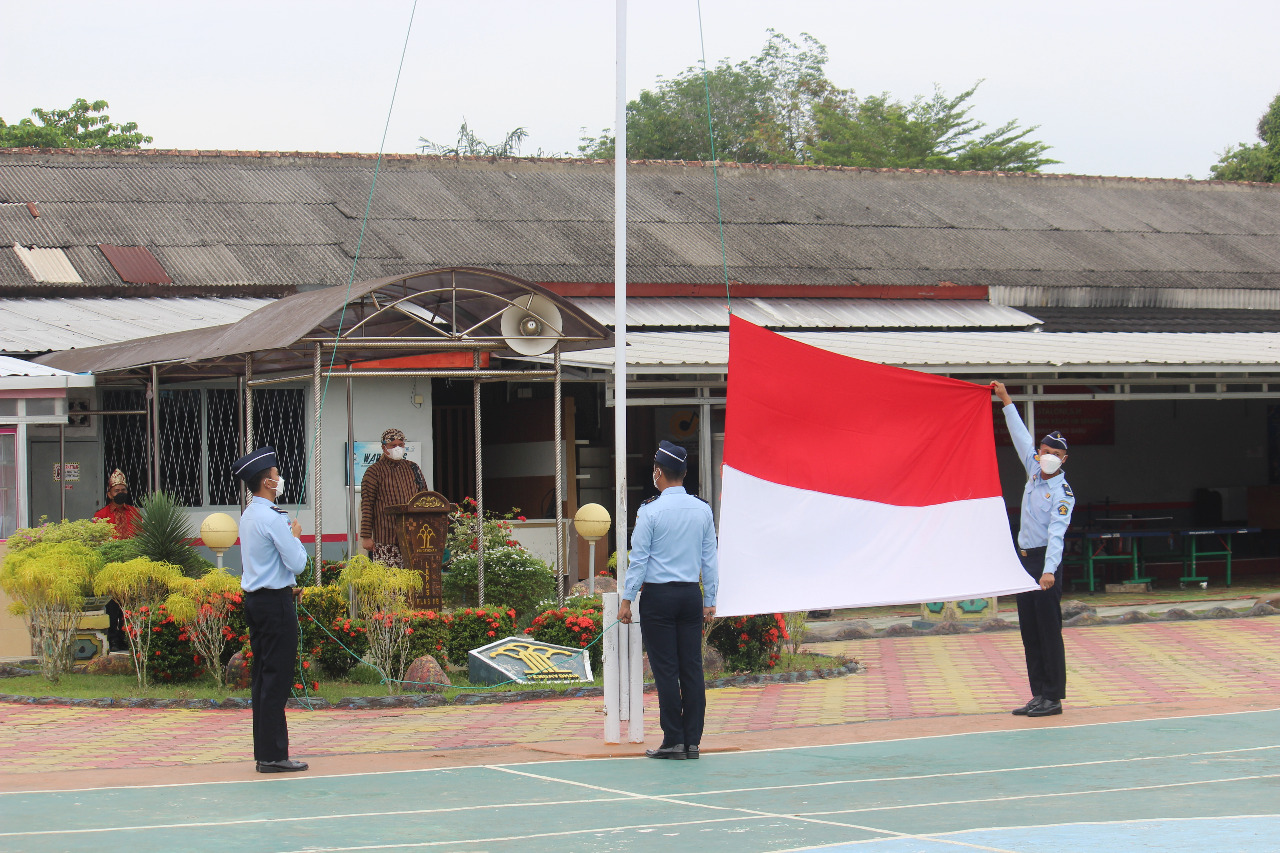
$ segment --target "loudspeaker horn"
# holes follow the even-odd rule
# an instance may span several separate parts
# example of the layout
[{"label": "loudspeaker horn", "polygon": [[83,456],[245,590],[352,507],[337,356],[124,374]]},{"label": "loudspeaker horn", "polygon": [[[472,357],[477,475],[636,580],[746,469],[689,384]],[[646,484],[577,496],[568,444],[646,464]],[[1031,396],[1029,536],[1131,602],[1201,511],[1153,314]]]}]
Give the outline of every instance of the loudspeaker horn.
[{"label": "loudspeaker horn", "polygon": [[509,348],[522,355],[541,355],[553,349],[562,333],[562,322],[561,313],[552,301],[538,294],[528,294],[517,298],[501,314],[501,332]]}]

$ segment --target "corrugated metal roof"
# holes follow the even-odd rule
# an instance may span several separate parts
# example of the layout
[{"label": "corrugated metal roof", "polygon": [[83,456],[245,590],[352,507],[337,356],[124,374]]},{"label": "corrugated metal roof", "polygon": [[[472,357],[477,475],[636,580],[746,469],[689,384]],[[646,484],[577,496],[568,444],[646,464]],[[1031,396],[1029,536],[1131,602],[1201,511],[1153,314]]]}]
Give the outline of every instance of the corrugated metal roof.
[{"label": "corrugated metal roof", "polygon": [[[754,284],[935,284],[941,280],[1012,288],[1105,289],[1134,304],[1154,290],[1185,289],[1280,290],[1280,187],[1062,176],[858,171],[731,165],[720,170],[730,276]],[[347,281],[375,161],[365,156],[243,156],[146,152],[35,153],[0,151],[0,186],[5,197],[38,202],[42,216],[35,220],[22,204],[0,204],[0,245],[61,246],[86,285],[107,293],[121,284],[106,264],[83,262],[77,252],[97,244],[147,246],[181,287],[335,284]],[[612,279],[612,168],[602,163],[393,158],[381,171],[357,276],[363,280],[444,266],[483,265],[536,282],[604,282]],[[723,278],[709,166],[642,163],[629,168],[629,274],[633,281],[711,283]],[[24,269],[0,261],[0,287],[34,287]]]},{"label": "corrugated metal roof", "polygon": [[[1230,371],[1280,367],[1280,333],[1191,333],[883,332],[793,332],[786,337],[823,349],[873,362],[937,372],[1077,372],[1084,369],[1131,370],[1180,373],[1196,366]],[[627,334],[627,364],[640,368],[709,367],[721,372],[728,362],[729,336],[725,331],[644,333]],[[608,370],[613,365],[613,350],[604,349],[564,355],[563,363]]]},{"label": "corrugated metal roof", "polygon": [[138,246],[118,246],[110,244],[100,243],[98,247],[125,283],[144,284],[173,284],[172,280],[148,249]]},{"label": "corrugated metal roof", "polygon": [[[982,301],[955,300],[951,301],[783,298],[731,298],[733,313],[755,324],[771,328],[867,329],[872,328],[1026,328],[1036,324],[1036,318],[1019,310]],[[729,315],[723,300],[707,298],[641,298],[627,299],[627,324],[629,328],[657,327],[674,329],[696,327],[727,328]],[[615,318],[613,299],[589,297],[571,299],[600,324],[612,326]]]},{"label": "corrugated metal roof", "polygon": [[82,283],[82,279],[66,256],[61,248],[24,247],[16,243],[13,248],[19,259],[30,272],[35,281],[45,283]]},{"label": "corrugated metal roof", "polygon": [[9,377],[18,376],[33,377],[37,376],[44,377],[59,377],[77,375],[67,371],[8,356],[0,356],[0,376]]},{"label": "corrugated metal roof", "polygon": [[100,345],[170,332],[180,332],[232,323],[274,300],[248,297],[173,297],[79,298],[0,298],[0,352],[34,353]]}]

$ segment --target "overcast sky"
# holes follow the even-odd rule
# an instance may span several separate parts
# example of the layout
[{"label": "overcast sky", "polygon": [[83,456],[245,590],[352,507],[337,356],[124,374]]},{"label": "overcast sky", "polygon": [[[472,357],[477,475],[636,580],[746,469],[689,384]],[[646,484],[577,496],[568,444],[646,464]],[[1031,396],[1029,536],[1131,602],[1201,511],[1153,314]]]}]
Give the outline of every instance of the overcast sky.
[{"label": "overcast sky", "polygon": [[[954,95],[983,78],[974,115],[994,126],[1014,117],[1051,145],[1058,171],[1080,174],[1201,178],[1227,144],[1255,140],[1256,121],[1280,89],[1279,0],[1240,0],[1236,2],[1091,0],[1052,4],[926,0],[702,0],[707,61],[744,59],[759,52],[771,27],[794,38],[807,31],[829,48],[828,77],[864,95],[886,91],[901,99],[931,92],[935,82]],[[78,97],[109,100],[113,121],[136,121],[158,148],[378,151],[413,0],[202,2],[0,0],[0,117],[14,123],[36,107],[65,107]],[[613,0],[492,0],[468,3],[419,0],[385,150],[411,153],[421,136],[452,143],[463,116],[489,142],[520,125],[531,133],[522,151],[576,152],[582,126],[592,135],[613,124],[615,38]],[[627,96],[695,63],[701,55],[696,0],[631,0],[628,19]]]}]

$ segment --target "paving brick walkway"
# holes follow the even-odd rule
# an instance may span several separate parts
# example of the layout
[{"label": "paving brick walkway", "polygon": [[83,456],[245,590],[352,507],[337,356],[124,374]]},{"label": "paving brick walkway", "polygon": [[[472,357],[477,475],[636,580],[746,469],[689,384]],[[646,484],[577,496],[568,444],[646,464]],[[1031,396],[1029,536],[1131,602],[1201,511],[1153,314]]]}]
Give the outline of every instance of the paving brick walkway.
[{"label": "paving brick walkway", "polygon": [[[822,643],[814,649],[859,658],[868,671],[838,679],[709,691],[707,737],[854,722],[1003,712],[1026,699],[1022,646],[1016,632]],[[1069,674],[1067,710],[1200,699],[1254,698],[1280,690],[1280,617],[1081,628],[1065,631]],[[0,704],[0,774],[18,774],[60,769],[113,769],[251,761],[250,712],[80,708]],[[602,738],[603,714],[599,698],[413,710],[289,712],[292,752],[297,757],[427,751]],[[656,731],[656,696],[646,695],[646,723]]]}]

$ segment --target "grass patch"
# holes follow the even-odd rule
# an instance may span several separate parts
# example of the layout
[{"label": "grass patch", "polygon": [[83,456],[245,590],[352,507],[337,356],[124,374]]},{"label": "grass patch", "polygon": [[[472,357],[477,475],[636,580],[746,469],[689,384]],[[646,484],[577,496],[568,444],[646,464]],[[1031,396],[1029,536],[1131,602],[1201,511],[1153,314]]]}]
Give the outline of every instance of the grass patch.
[{"label": "grass patch", "polygon": [[[199,680],[181,684],[152,684],[144,690],[139,689],[135,676],[70,673],[65,675],[54,685],[38,674],[0,679],[0,693],[26,696],[80,699],[125,699],[148,698],[183,700],[221,700],[229,698],[249,699],[249,690],[232,690],[216,687],[211,680]],[[334,703],[346,698],[379,697],[389,695],[377,671],[362,663],[353,670],[347,681],[323,681],[310,694]],[[586,686],[582,683],[533,685],[516,683],[487,688],[471,685],[464,670],[448,673],[452,686],[442,694],[450,701],[459,694],[482,692],[515,692],[550,689],[561,693]],[[846,658],[818,655],[808,653],[792,654],[783,652],[778,666],[767,672],[774,673],[832,668],[849,662]],[[708,680],[737,674],[721,672],[706,672]],[[603,686],[603,673],[598,673],[593,683],[597,687]]]}]

